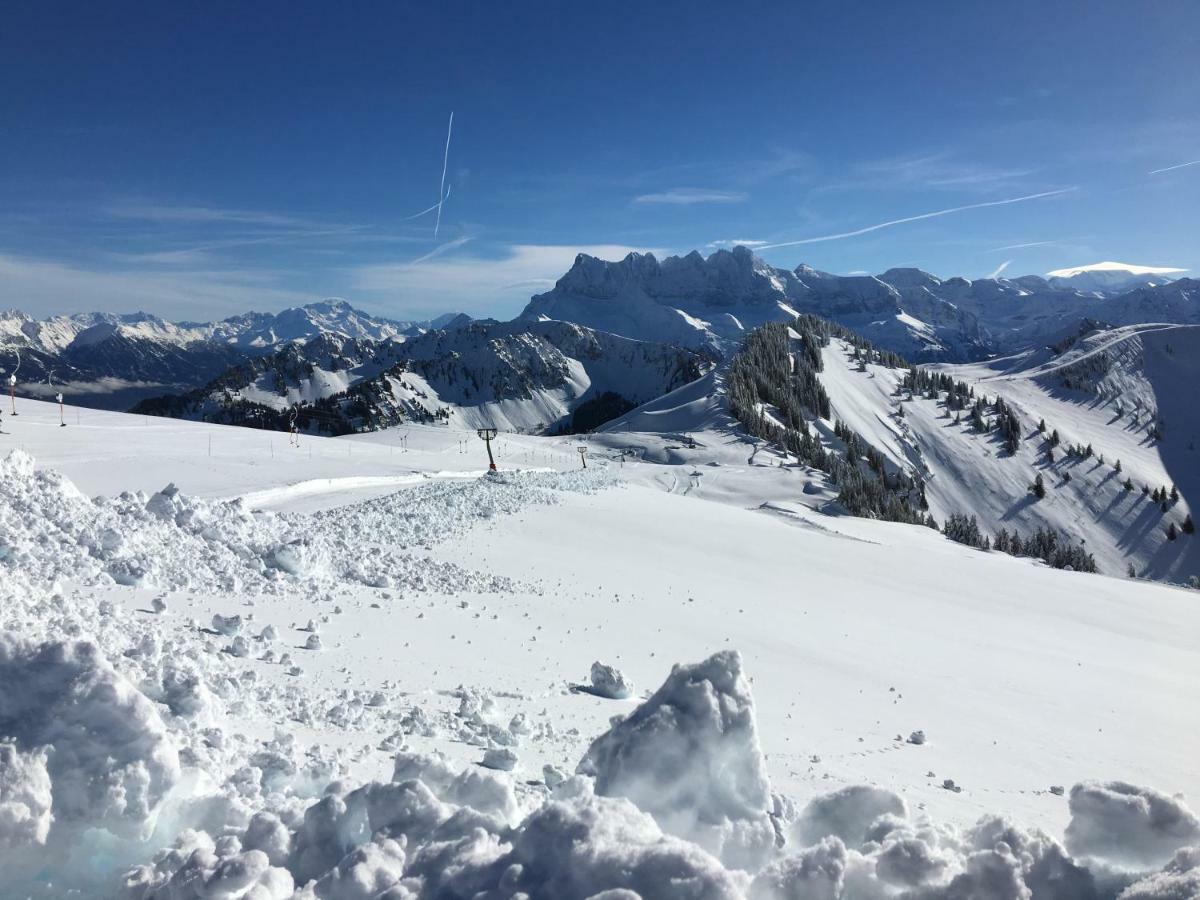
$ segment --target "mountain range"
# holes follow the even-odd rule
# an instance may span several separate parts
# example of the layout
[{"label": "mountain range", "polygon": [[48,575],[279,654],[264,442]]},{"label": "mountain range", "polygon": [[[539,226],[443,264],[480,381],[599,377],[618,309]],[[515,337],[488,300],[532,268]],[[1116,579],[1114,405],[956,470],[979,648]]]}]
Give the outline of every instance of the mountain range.
[{"label": "mountain range", "polygon": [[39,320],[15,310],[0,313],[0,375],[16,374],[22,391],[34,396],[51,396],[61,388],[83,405],[112,409],[126,409],[142,398],[193,388],[248,360],[325,335],[375,341],[398,341],[466,319],[451,313],[429,321],[396,321],[364,314],[343,300],[332,299],[274,313],[252,312],[211,323],[171,322],[144,312],[130,314],[88,313]]},{"label": "mountain range", "polygon": [[[793,270],[772,267],[741,246],[704,257],[697,252],[658,261],[652,254],[633,254],[612,263],[581,254],[552,290],[534,297],[521,315],[522,320],[563,319],[632,337],[708,347],[725,356],[749,329],[768,321],[785,321],[803,312],[838,322],[877,344],[916,361],[973,361],[1054,342],[1075,331],[1082,320],[1121,325],[1151,322],[1200,323],[1200,283],[1192,279],[1167,279],[1159,269],[1149,273],[1088,267],[1047,278],[1036,276],[979,279],[941,278],[915,268],[895,268],[878,275],[833,275],[802,265]],[[1109,287],[1101,288],[1097,273],[1101,271]]]}]

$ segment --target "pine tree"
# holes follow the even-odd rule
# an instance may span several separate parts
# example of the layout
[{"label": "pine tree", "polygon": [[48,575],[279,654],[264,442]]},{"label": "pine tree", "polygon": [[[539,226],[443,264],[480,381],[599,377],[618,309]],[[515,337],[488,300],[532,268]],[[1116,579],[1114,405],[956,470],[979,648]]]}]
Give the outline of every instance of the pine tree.
[{"label": "pine tree", "polygon": [[1129,478],[1127,478],[1124,483],[1123,487],[1126,492],[1132,492],[1134,488],[1133,481]]},{"label": "pine tree", "polygon": [[1044,480],[1042,474],[1038,473],[1036,476],[1034,481],[1030,488],[1031,492],[1039,499],[1045,498],[1046,490]]},{"label": "pine tree", "polygon": [[1046,423],[1043,417],[1039,422],[1037,429],[1039,433],[1044,434],[1046,429]]},{"label": "pine tree", "polygon": [[1123,469],[1122,468],[1122,462],[1118,458],[1114,466],[1115,473],[1121,473]]},{"label": "pine tree", "polygon": [[1131,578],[1136,578],[1136,571],[1134,565],[1131,563],[1129,563],[1127,569],[1127,577]]},{"label": "pine tree", "polygon": [[1171,541],[1175,541],[1177,537],[1177,532],[1175,526],[1172,521],[1168,526],[1166,532],[1167,538]]},{"label": "pine tree", "polygon": [[1172,504],[1178,503],[1179,498],[1179,493],[1176,486],[1173,484],[1171,488],[1169,497]]},{"label": "pine tree", "polygon": [[1190,513],[1185,518],[1182,525],[1182,531],[1186,534],[1194,534],[1195,530],[1195,526]]}]

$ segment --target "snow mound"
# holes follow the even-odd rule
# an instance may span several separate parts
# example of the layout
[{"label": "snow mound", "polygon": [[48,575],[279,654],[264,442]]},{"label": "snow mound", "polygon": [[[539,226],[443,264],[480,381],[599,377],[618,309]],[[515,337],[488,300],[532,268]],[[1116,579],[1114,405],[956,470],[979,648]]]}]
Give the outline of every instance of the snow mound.
[{"label": "snow mound", "polygon": [[[6,740],[0,759],[4,818],[15,817],[0,832],[13,828],[34,843],[44,843],[48,835],[73,826],[104,829],[123,836],[143,834],[162,798],[180,777],[179,756],[153,703],[115,671],[94,644],[82,641],[35,644],[0,635],[0,739]],[[43,811],[47,777],[52,798],[53,825],[47,829]],[[29,821],[21,828],[22,807]]]},{"label": "snow mound", "polygon": [[577,768],[578,773],[594,776],[598,795],[626,797],[652,816],[666,832],[695,841],[730,865],[753,868],[775,846],[775,830],[769,812],[772,805],[770,787],[756,729],[753,701],[738,652],[722,651],[699,664],[675,667],[662,686],[644,703],[594,741]]},{"label": "snow mound", "polygon": [[1200,844],[1200,818],[1181,801],[1151,789],[1122,782],[1085,782],[1071,788],[1069,803],[1072,818],[1065,832],[1066,847],[1075,855],[1095,858],[1131,866],[1161,866],[1179,849]]},{"label": "snow mound", "polygon": [[1138,881],[1120,894],[1118,900],[1193,900],[1200,895],[1200,846],[1184,850],[1180,850],[1170,862],[1159,872]]}]

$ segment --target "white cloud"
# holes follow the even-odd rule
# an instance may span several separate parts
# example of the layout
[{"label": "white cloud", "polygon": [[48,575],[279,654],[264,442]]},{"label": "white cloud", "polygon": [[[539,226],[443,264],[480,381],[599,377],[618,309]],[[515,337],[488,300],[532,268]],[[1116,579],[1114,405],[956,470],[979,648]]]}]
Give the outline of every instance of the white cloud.
[{"label": "white cloud", "polygon": [[621,245],[602,244],[598,245],[511,245],[502,257],[457,256],[419,263],[365,265],[352,270],[350,287],[359,291],[390,295],[394,308],[390,314],[421,314],[451,310],[501,316],[515,314],[528,300],[532,293],[549,288],[570,268],[579,252],[609,260],[621,259],[629,253],[655,251]]},{"label": "white cloud", "polygon": [[635,197],[633,203],[641,204],[689,205],[711,203],[739,203],[746,200],[747,196],[744,192],[689,188],[677,188],[666,191],[646,194]]}]

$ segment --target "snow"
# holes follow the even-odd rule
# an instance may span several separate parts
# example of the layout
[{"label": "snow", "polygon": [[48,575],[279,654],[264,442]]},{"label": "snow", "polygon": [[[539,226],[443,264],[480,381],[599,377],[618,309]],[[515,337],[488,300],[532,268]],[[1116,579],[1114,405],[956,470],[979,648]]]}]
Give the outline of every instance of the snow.
[{"label": "snow", "polygon": [[1121,272],[1133,275],[1169,275],[1180,274],[1188,270],[1179,268],[1143,266],[1107,261],[1093,264],[1056,270],[1047,273],[1046,278],[1069,278],[1086,272]]},{"label": "snow", "polygon": [[[92,412],[60,430],[55,406],[28,401],[0,439],[19,452],[0,460],[0,862],[9,892],[22,897],[386,898],[484,896],[647,898],[700,897],[1094,897],[1183,896],[1195,879],[1195,820],[1200,732],[1192,700],[1200,670],[1200,607],[1193,592],[1140,580],[1082,575],[953,544],[928,529],[827,515],[824,479],[739,434],[712,395],[719,371],[625,417],[625,425],[664,422],[656,432],[611,429],[590,437],[586,474],[570,439],[507,434],[494,444],[502,474],[483,478],[486,456],[473,432],[429,426],[346,439],[305,438],[298,451],[262,432]],[[594,660],[606,666],[599,683],[651,686],[643,700],[615,700],[578,687]],[[836,408],[855,386],[869,399],[884,374],[848,370],[830,388]],[[875,426],[882,440],[892,400],[882,385]],[[895,455],[908,446],[904,432],[890,432]],[[513,772],[480,764],[516,758]],[[923,745],[897,737],[926,732]]]}]

